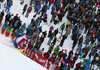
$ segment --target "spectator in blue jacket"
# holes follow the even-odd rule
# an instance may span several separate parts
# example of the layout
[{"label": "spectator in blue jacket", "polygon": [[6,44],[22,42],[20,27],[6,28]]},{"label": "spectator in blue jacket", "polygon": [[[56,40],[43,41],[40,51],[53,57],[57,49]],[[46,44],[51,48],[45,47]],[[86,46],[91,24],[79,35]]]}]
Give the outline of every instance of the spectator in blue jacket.
[{"label": "spectator in blue jacket", "polygon": [[56,6],[54,5],[53,4],[51,14],[56,10]]},{"label": "spectator in blue jacket", "polygon": [[32,25],[34,24],[30,23],[27,28],[27,31],[31,29],[32,28],[34,27]]},{"label": "spectator in blue jacket", "polygon": [[13,2],[14,1],[10,0],[7,5],[6,10],[5,8],[5,13],[7,11],[8,14],[10,10],[10,9],[13,4]]},{"label": "spectator in blue jacket", "polygon": [[22,28],[18,29],[17,30],[16,36],[18,37],[20,34],[23,34],[23,32]]},{"label": "spectator in blue jacket", "polygon": [[90,70],[90,64],[84,66],[84,70]]},{"label": "spectator in blue jacket", "polygon": [[6,30],[7,26],[8,26],[8,22],[7,22],[4,24],[3,25],[2,29]]},{"label": "spectator in blue jacket", "polygon": [[68,64],[64,64],[66,65],[63,67],[63,70],[68,70],[69,66],[68,68]]},{"label": "spectator in blue jacket", "polygon": [[89,65],[91,62],[91,60],[89,59],[86,60],[86,65]]},{"label": "spectator in blue jacket", "polygon": [[38,4],[37,3],[36,8],[34,12],[38,13],[38,12],[41,8],[41,6],[42,5]]},{"label": "spectator in blue jacket", "polygon": [[4,33],[8,25],[8,23],[7,21],[4,25],[3,23],[3,26],[1,30],[1,34],[5,34]]},{"label": "spectator in blue jacket", "polygon": [[21,26],[23,33],[26,28],[26,23],[25,23]]}]

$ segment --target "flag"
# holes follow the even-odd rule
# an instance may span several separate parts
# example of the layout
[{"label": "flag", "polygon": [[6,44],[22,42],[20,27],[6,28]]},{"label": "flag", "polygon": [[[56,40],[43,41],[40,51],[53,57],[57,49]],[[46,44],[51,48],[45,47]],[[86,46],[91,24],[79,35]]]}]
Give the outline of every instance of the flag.
[{"label": "flag", "polygon": [[45,64],[46,60],[46,58],[45,58],[38,52],[36,52],[34,58],[36,62],[43,66]]}]

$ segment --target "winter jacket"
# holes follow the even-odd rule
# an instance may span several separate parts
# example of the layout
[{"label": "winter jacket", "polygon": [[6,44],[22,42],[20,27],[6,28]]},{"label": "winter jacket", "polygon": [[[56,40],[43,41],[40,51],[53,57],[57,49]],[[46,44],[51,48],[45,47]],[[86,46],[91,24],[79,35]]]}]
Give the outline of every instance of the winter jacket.
[{"label": "winter jacket", "polygon": [[71,29],[70,25],[66,30],[66,33],[69,34],[70,34],[71,30]]},{"label": "winter jacket", "polygon": [[4,16],[4,12],[2,10],[1,14],[1,18],[2,20]]},{"label": "winter jacket", "polygon": [[82,63],[83,67],[86,65],[86,62],[82,62],[81,65]]},{"label": "winter jacket", "polygon": [[54,47],[50,46],[49,47],[49,52],[52,52]]},{"label": "winter jacket", "polygon": [[19,19],[17,15],[15,16],[14,17],[14,22],[15,22]]},{"label": "winter jacket", "polygon": [[61,2],[59,0],[56,5],[61,4]]},{"label": "winter jacket", "polygon": [[45,10],[46,13],[48,9],[46,5]]},{"label": "winter jacket", "polygon": [[68,60],[65,58],[62,60],[66,63]]},{"label": "winter jacket", "polygon": [[62,24],[60,28],[63,30],[65,28],[65,24]]},{"label": "winter jacket", "polygon": [[54,55],[56,58],[59,53],[59,50],[58,49],[60,48],[56,47],[55,47],[54,51]]},{"label": "winter jacket", "polygon": [[76,69],[81,66],[81,63],[77,63],[76,65]]},{"label": "winter jacket", "polygon": [[36,5],[36,9],[39,10],[41,9],[41,5],[37,4],[39,5]]},{"label": "winter jacket", "polygon": [[54,57],[50,57],[52,58],[49,58],[49,62],[53,62],[54,61]]},{"label": "winter jacket", "polygon": [[78,52],[78,54],[81,54],[82,53],[82,49],[80,48]]},{"label": "winter jacket", "polygon": [[9,20],[11,16],[8,14],[6,15],[6,19],[4,20],[8,21],[9,21]]},{"label": "winter jacket", "polygon": [[68,70],[68,66],[65,65],[63,68],[63,70]]},{"label": "winter jacket", "polygon": [[96,29],[92,31],[91,36],[92,37],[94,37],[95,32],[96,34]]},{"label": "winter jacket", "polygon": [[54,5],[52,8],[52,11],[54,11],[56,7]]},{"label": "winter jacket", "polygon": [[86,65],[90,64],[91,62],[92,61],[88,59],[86,62]]},{"label": "winter jacket", "polygon": [[33,33],[33,29],[32,31],[31,29],[27,31],[27,35],[32,35]]},{"label": "winter jacket", "polygon": [[74,30],[73,34],[76,35],[78,34],[78,30]]},{"label": "winter jacket", "polygon": [[17,25],[17,29],[19,29],[22,24],[19,22]]},{"label": "winter jacket", "polygon": [[24,34],[22,33],[24,32],[19,29],[17,29],[17,35],[16,33],[17,37],[21,34]]},{"label": "winter jacket", "polygon": [[23,25],[21,26],[23,33],[26,28],[26,25]]},{"label": "winter jacket", "polygon": [[68,60],[67,62],[70,66],[71,65],[72,68],[73,66],[73,61],[72,60]]},{"label": "winter jacket", "polygon": [[30,30],[33,26],[32,25],[28,25],[27,30]]},{"label": "winter jacket", "polygon": [[82,51],[83,53],[87,53],[88,52],[88,48],[83,48]]},{"label": "winter jacket", "polygon": [[23,10],[24,11],[26,11],[27,7],[27,4],[25,4]]},{"label": "winter jacket", "polygon": [[3,24],[2,30],[3,28],[5,31],[8,25],[7,24]]},{"label": "winter jacket", "polygon": [[18,22],[17,20],[14,24],[14,27],[16,27],[18,23]]},{"label": "winter jacket", "polygon": [[11,32],[13,28],[9,26],[7,26],[7,28],[6,32],[9,33]]},{"label": "winter jacket", "polygon": [[53,31],[53,27],[50,27],[50,31]]},{"label": "winter jacket", "polygon": [[90,65],[85,65],[84,68],[86,70],[90,70]]},{"label": "winter jacket", "polygon": [[83,45],[79,44],[78,48],[83,47],[81,46]]},{"label": "winter jacket", "polygon": [[29,9],[27,11],[30,13],[32,11],[32,7],[31,6],[27,8]]},{"label": "winter jacket", "polygon": [[70,25],[71,22],[69,21],[67,21],[66,25]]},{"label": "winter jacket", "polygon": [[62,20],[62,16],[63,17],[61,13],[59,14],[58,15],[59,20]]},{"label": "winter jacket", "polygon": [[50,36],[50,38],[53,38],[55,34],[56,33],[51,33]]},{"label": "winter jacket", "polygon": [[53,2],[53,0],[49,0],[49,3],[52,4]]},{"label": "winter jacket", "polygon": [[11,7],[13,4],[14,3],[10,0],[8,3],[7,7]]}]

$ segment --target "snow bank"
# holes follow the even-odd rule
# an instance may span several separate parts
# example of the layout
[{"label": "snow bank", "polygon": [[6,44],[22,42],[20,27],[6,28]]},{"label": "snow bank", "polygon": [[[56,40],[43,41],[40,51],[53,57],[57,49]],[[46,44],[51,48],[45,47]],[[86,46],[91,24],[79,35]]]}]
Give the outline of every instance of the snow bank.
[{"label": "snow bank", "polygon": [[21,54],[17,51],[11,47],[9,46],[7,46],[3,44],[0,42],[0,70],[48,70],[46,69],[40,65],[33,61],[29,58],[28,58],[22,54]]}]

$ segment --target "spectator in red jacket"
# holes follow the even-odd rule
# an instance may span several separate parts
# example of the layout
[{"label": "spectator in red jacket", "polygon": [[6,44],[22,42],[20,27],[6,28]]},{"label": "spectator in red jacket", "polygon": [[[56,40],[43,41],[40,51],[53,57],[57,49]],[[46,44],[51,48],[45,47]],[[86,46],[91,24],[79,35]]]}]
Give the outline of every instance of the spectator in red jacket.
[{"label": "spectator in red jacket", "polygon": [[72,68],[73,67],[73,63],[72,59],[71,59],[67,61],[68,65],[72,66],[70,67]]},{"label": "spectator in red jacket", "polygon": [[32,6],[29,6],[27,10],[26,16],[25,16],[27,19],[29,14],[32,10]]},{"label": "spectator in red jacket", "polygon": [[94,37],[95,32],[96,34],[96,29],[94,28],[91,33],[91,37]]},{"label": "spectator in red jacket", "polygon": [[81,62],[80,62],[76,64],[76,69],[80,68],[81,66]]},{"label": "spectator in red jacket", "polygon": [[52,4],[53,2],[53,0],[49,0],[49,3]]},{"label": "spectator in red jacket", "polygon": [[44,55],[45,58],[48,59],[50,55],[49,52],[45,52]]}]

